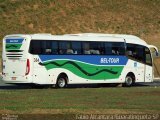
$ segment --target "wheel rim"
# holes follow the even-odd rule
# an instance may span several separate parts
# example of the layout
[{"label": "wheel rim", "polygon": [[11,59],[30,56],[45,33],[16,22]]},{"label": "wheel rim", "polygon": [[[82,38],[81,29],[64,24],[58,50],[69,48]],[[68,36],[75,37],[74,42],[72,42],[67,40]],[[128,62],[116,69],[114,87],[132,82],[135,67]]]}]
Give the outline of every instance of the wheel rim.
[{"label": "wheel rim", "polygon": [[127,86],[131,86],[133,81],[131,77],[129,76],[127,76],[126,79],[126,84]]},{"label": "wheel rim", "polygon": [[60,78],[58,81],[58,86],[61,88],[65,87],[65,85],[66,83],[64,78]]}]

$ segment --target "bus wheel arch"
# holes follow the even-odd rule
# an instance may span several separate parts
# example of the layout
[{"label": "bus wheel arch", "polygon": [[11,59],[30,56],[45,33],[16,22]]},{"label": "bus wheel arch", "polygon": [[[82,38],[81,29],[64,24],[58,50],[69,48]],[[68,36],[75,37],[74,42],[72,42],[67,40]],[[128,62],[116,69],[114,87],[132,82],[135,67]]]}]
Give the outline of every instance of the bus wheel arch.
[{"label": "bus wheel arch", "polygon": [[65,88],[67,86],[68,82],[68,78],[67,74],[63,72],[64,73],[60,73],[57,78],[56,83],[56,87],[59,88]]},{"label": "bus wheel arch", "polygon": [[136,77],[135,79],[135,74],[133,72],[129,72],[126,76],[125,79],[125,83],[122,85],[125,87],[130,87],[135,83]]}]

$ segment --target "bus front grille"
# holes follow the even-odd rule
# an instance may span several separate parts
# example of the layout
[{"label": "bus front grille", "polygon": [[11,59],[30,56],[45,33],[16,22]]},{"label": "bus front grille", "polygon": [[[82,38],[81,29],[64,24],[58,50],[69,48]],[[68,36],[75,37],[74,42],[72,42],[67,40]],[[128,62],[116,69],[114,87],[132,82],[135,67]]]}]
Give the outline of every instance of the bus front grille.
[{"label": "bus front grille", "polygon": [[7,54],[5,55],[9,58],[21,58],[23,54]]},{"label": "bus front grille", "polygon": [[21,58],[23,55],[23,50],[7,50],[6,53],[7,51],[6,57],[8,58],[12,58],[16,59],[17,58]]}]

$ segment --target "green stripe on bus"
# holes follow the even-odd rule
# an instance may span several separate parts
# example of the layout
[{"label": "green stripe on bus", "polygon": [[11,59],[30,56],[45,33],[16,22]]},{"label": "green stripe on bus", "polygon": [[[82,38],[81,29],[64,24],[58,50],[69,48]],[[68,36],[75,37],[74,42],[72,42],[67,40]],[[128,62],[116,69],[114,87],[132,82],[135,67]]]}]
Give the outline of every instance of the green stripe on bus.
[{"label": "green stripe on bus", "polygon": [[6,44],[6,50],[11,50],[9,49],[14,50],[19,50],[21,48],[22,44]]},{"label": "green stripe on bus", "polygon": [[54,61],[50,61],[42,63],[39,64],[45,66],[46,69],[49,70],[56,68],[61,68],[66,69],[70,71],[76,75],[83,78],[87,79],[96,80],[113,79],[119,78],[124,67],[125,66],[98,66],[84,63],[76,61],[60,60],[56,60]]}]

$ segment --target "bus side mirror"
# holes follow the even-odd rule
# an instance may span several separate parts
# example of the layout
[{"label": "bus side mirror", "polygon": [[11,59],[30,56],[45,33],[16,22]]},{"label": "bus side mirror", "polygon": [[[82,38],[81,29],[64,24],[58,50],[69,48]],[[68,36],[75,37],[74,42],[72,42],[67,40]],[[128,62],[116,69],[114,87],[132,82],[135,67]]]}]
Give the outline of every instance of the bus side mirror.
[{"label": "bus side mirror", "polygon": [[152,45],[148,45],[148,47],[151,51],[151,48],[155,50],[155,55],[158,56],[159,54],[158,48],[156,46]]},{"label": "bus side mirror", "polygon": [[156,56],[159,56],[159,54],[160,53],[156,52]]}]

